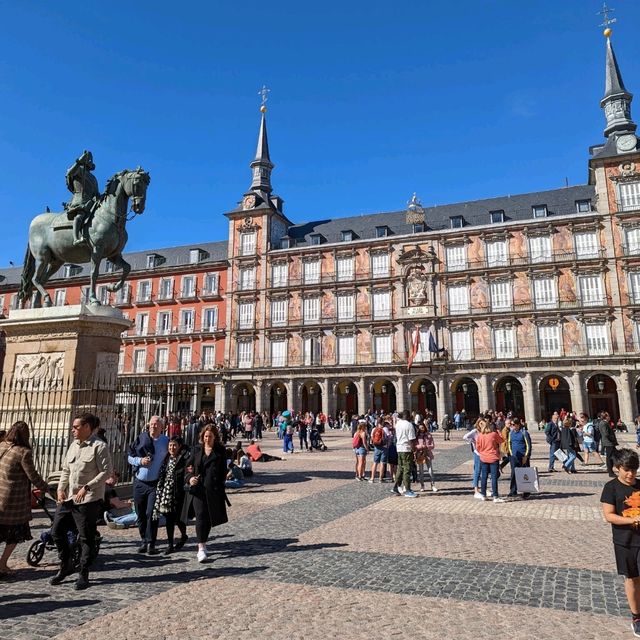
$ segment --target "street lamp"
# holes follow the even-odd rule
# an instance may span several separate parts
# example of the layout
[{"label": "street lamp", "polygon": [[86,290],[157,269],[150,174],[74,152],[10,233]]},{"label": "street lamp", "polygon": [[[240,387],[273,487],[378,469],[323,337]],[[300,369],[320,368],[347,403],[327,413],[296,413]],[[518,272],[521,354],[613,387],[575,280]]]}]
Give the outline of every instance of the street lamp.
[{"label": "street lamp", "polygon": [[605,382],[601,379],[600,378],[597,382],[597,387],[600,393],[603,393],[605,386]]},{"label": "street lamp", "polygon": [[512,389],[512,384],[511,382],[507,382],[506,381],[505,386],[506,391],[510,393]]},{"label": "street lamp", "polygon": [[465,397],[468,391],[468,385],[467,383],[463,383],[462,386],[462,390]]},{"label": "street lamp", "polygon": [[249,393],[247,388],[245,386],[242,390],[242,395],[244,396],[248,396],[248,392]]},{"label": "street lamp", "polygon": [[314,386],[310,386],[308,390],[309,394],[313,395],[315,392],[315,388]]},{"label": "street lamp", "polygon": [[505,388],[507,395],[508,393],[508,398],[509,402],[507,403],[505,398],[505,406],[507,411],[511,411],[513,409],[512,394],[511,396],[512,387],[512,383],[509,381],[505,383]]},{"label": "street lamp", "polygon": [[382,394],[386,394],[388,389],[386,384],[384,384],[381,386],[381,390]]},{"label": "street lamp", "polygon": [[282,389],[280,387],[276,387],[275,391],[277,396],[281,396],[282,394]]},{"label": "street lamp", "polygon": [[425,384],[421,384],[420,387],[420,392],[423,394],[425,394],[427,390],[427,389]]},{"label": "street lamp", "polygon": [[463,396],[463,410],[466,415],[466,398],[468,390],[468,383],[464,383],[460,386],[462,386]]}]

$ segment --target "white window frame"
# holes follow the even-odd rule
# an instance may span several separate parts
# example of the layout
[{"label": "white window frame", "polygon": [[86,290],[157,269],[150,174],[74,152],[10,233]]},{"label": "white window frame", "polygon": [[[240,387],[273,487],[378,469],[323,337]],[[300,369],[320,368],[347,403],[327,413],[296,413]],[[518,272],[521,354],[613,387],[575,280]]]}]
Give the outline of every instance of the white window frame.
[{"label": "white window frame", "polygon": [[349,281],[354,279],[355,275],[355,261],[353,256],[338,256],[336,259],[336,279],[339,281]]},{"label": "white window frame", "polygon": [[467,361],[472,359],[472,350],[471,329],[454,329],[450,330],[450,339],[452,360],[457,361]]},{"label": "white window frame", "polygon": [[249,368],[253,367],[253,353],[254,345],[253,341],[239,341],[237,344],[237,360],[238,368],[242,369]]},{"label": "white window frame", "polygon": [[302,302],[303,310],[303,324],[316,324],[320,322],[321,312],[321,301],[319,297],[305,297]]},{"label": "white window frame", "polygon": [[337,322],[353,322],[355,319],[355,294],[343,294],[336,296],[336,300]]},{"label": "white window frame", "polygon": [[270,345],[271,367],[285,367],[287,364],[287,339],[276,339],[270,341]]},{"label": "white window frame", "polygon": [[[150,302],[152,298],[152,280],[140,280],[137,284],[137,293],[136,302],[139,303]],[[142,292],[145,286],[149,287],[148,288],[146,295]]]},{"label": "white window frame", "polygon": [[241,256],[255,255],[256,251],[257,237],[255,231],[246,231],[240,233],[240,250],[239,252]]},{"label": "white window frame", "polygon": [[541,325],[537,327],[537,335],[540,357],[561,357],[563,344],[562,339],[562,332],[560,324],[554,325]]},{"label": "white window frame", "polygon": [[517,357],[516,340],[515,331],[513,327],[501,327],[493,329],[494,351],[496,359],[512,359]]},{"label": "white window frame", "polygon": [[374,341],[375,359],[376,363],[383,364],[392,363],[393,359],[393,334],[386,334],[384,335],[374,335]]},{"label": "white window frame", "polygon": [[320,338],[314,336],[304,338],[303,343],[303,365],[308,366],[317,365],[321,364],[321,347]]},{"label": "white window frame", "polygon": [[355,335],[348,336],[338,336],[337,340],[338,344],[338,365],[352,365],[356,363],[355,352],[356,348],[355,343]]},{"label": "white window frame", "polygon": [[156,350],[155,362],[155,366],[156,372],[164,372],[168,371],[169,355],[169,349],[166,347],[158,347]]},{"label": "white window frame", "polygon": [[216,364],[215,359],[216,352],[215,345],[203,345],[201,353],[201,368],[204,370],[211,370],[215,369]]},{"label": "white window frame", "polygon": [[217,296],[219,293],[219,273],[207,273],[204,277],[204,290],[202,294],[212,296]]},{"label": "white window frame", "polygon": [[271,301],[271,326],[286,326],[288,319],[288,307],[289,299],[276,299]]},{"label": "white window frame", "polygon": [[135,349],[133,356],[133,373],[142,373],[146,372],[146,360],[147,354],[146,349]]},{"label": "white window frame", "polygon": [[145,336],[149,335],[149,313],[137,313],[135,321],[135,331],[137,336]]},{"label": "white window frame", "polygon": [[458,244],[456,245],[452,245],[446,246],[445,252],[446,260],[446,265],[447,271],[458,271],[467,269],[467,248],[466,244]]},{"label": "white window frame", "polygon": [[370,258],[371,260],[371,272],[373,278],[385,278],[390,276],[390,255],[386,252],[379,252],[377,253],[372,253]]},{"label": "white window frame", "polygon": [[66,289],[55,289],[53,299],[54,306],[58,307],[60,306],[64,306],[66,302]]},{"label": "white window frame", "polygon": [[243,301],[238,304],[238,329],[250,329],[254,327],[255,311],[255,303],[252,301]]},{"label": "white window frame", "polygon": [[550,236],[533,236],[528,238],[530,262],[535,263],[549,262],[552,258],[552,240]]},{"label": "white window frame", "polygon": [[611,345],[608,325],[606,323],[602,324],[585,324],[585,334],[588,354],[591,356],[601,356],[610,355],[611,351]]},{"label": "white window frame", "polygon": [[603,279],[601,275],[580,275],[578,278],[578,285],[580,296],[582,306],[600,306],[605,303],[605,299]]},{"label": "white window frame", "polygon": [[172,311],[158,311],[156,318],[156,335],[169,335],[172,330]]},{"label": "white window frame", "polygon": [[239,269],[239,290],[243,291],[255,289],[256,276],[256,272],[255,267],[244,267]]},{"label": "white window frame", "polygon": [[534,278],[532,282],[533,287],[533,297],[534,305],[536,309],[542,309],[557,308],[558,304],[558,295],[556,278],[552,276],[548,277],[540,278]]},{"label": "white window frame", "polygon": [[[218,326],[218,307],[206,307],[202,309],[202,330],[206,332],[212,332],[217,330]],[[213,317],[213,321],[208,320],[208,316],[211,314]]]},{"label": "white window frame", "polygon": [[509,260],[508,247],[508,242],[505,240],[499,240],[495,241],[488,241],[485,243],[486,257],[486,263],[488,267],[502,266],[506,266]]},{"label": "white window frame", "polygon": [[193,333],[195,329],[196,315],[195,309],[180,309],[179,324],[179,333]]},{"label": "white window frame", "polygon": [[192,367],[193,350],[191,346],[182,345],[178,347],[178,371],[190,371]]},{"label": "white window frame", "polygon": [[630,211],[640,209],[640,182],[627,182],[618,184],[619,211]]},{"label": "white window frame", "polygon": [[467,284],[457,284],[455,285],[450,285],[447,289],[447,295],[449,307],[449,313],[452,315],[460,315],[469,313],[469,288]]},{"label": "white window frame", "polygon": [[118,373],[121,373],[120,374],[124,372],[125,364],[125,354],[124,350],[121,350],[118,355]]},{"label": "white window frame", "polygon": [[287,286],[288,282],[288,263],[277,263],[272,265],[271,269],[272,277],[271,285],[274,287],[282,287]]},{"label": "white window frame", "polygon": [[491,307],[492,311],[503,311],[512,309],[512,281],[501,281],[499,282],[494,282],[490,283],[490,287]]},{"label": "white window frame", "polygon": [[626,248],[626,255],[636,255],[640,254],[640,227],[636,227],[638,228],[628,229],[625,232]]},{"label": "white window frame", "polygon": [[[158,300],[172,300],[174,295],[174,282],[173,278],[161,278],[159,285]],[[166,288],[169,291],[165,291]],[[168,283],[168,287],[166,286]]]},{"label": "white window frame", "polygon": [[[186,299],[190,299],[196,297],[197,279],[195,275],[184,275],[181,280],[181,298]],[[192,282],[192,286],[188,286],[188,282]]]},{"label": "white window frame", "polygon": [[392,311],[391,298],[391,291],[374,291],[372,303],[373,317],[374,320],[386,319],[390,319]]},{"label": "white window frame", "polygon": [[574,242],[576,259],[590,259],[599,257],[600,253],[600,247],[598,244],[598,234],[595,232],[588,231],[590,232],[580,232],[574,233]]},{"label": "white window frame", "polygon": [[318,258],[318,260],[308,261],[303,262],[303,280],[304,284],[316,284],[320,283],[321,277],[321,262]]}]

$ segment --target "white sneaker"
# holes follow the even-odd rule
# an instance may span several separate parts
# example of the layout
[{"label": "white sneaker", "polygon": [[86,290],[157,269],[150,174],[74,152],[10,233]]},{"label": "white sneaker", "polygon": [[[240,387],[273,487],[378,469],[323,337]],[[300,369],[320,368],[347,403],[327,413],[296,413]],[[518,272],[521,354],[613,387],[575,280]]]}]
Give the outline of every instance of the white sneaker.
[{"label": "white sneaker", "polygon": [[436,486],[432,486],[432,492],[438,492],[438,490]]},{"label": "white sneaker", "polygon": [[504,503],[505,501],[505,500],[499,497],[495,497],[494,499],[493,497],[493,502],[496,503]]},{"label": "white sneaker", "polygon": [[490,490],[487,490],[487,497],[492,497],[493,495],[492,490],[488,489]]},{"label": "white sneaker", "polygon": [[476,491],[473,495],[473,496],[475,499],[484,500],[484,498],[481,493],[477,492]]},{"label": "white sneaker", "polygon": [[205,550],[200,549],[197,553],[197,560],[200,564],[201,563],[205,561],[207,557],[207,554]]}]

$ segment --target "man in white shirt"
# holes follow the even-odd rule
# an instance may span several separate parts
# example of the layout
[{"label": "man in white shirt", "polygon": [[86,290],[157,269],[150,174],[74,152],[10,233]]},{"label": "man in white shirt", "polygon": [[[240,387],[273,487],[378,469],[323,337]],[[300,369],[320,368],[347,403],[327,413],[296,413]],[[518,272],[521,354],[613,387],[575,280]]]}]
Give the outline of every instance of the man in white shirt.
[{"label": "man in white shirt", "polygon": [[398,486],[402,483],[404,486],[404,496],[410,498],[414,498],[418,495],[411,490],[411,465],[413,458],[413,453],[416,443],[416,434],[414,426],[410,420],[410,414],[408,410],[404,410],[401,415],[395,426],[396,438],[396,446],[398,454],[398,463],[394,486],[392,492],[399,494]]}]

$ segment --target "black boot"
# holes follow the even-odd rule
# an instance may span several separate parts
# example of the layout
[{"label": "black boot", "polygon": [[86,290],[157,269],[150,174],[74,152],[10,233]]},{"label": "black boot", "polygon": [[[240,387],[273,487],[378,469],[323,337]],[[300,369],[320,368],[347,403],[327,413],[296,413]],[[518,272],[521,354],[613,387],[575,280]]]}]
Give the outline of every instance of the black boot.
[{"label": "black boot", "polygon": [[85,570],[81,570],[74,586],[74,590],[82,590],[86,589],[90,586],[88,578],[88,570],[84,569]]},{"label": "black boot", "polygon": [[49,583],[52,585],[57,585],[63,582],[66,577],[73,574],[74,572],[73,568],[69,562],[62,562],[56,574],[50,578]]}]

